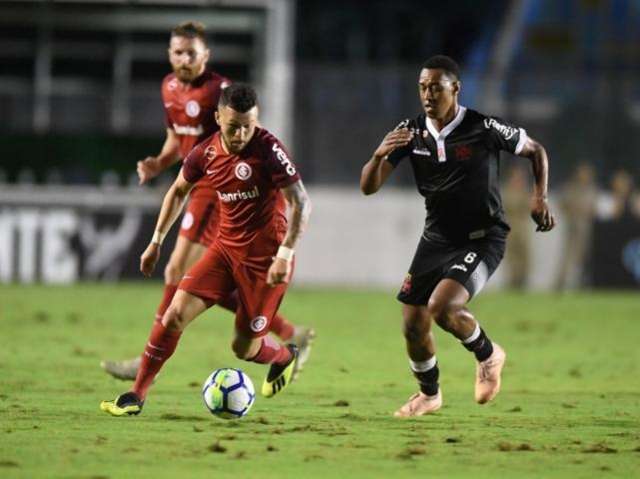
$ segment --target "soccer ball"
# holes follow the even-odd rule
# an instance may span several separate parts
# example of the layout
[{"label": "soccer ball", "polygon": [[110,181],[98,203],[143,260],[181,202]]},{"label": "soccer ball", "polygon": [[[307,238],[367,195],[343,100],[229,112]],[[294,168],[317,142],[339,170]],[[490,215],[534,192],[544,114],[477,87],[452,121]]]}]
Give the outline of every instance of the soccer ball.
[{"label": "soccer ball", "polygon": [[229,368],[222,368],[214,371],[206,380],[203,385],[202,393],[204,402],[208,410],[217,417],[228,419],[239,418],[245,416],[249,411],[255,400],[255,392],[253,384],[250,378],[239,369]]}]

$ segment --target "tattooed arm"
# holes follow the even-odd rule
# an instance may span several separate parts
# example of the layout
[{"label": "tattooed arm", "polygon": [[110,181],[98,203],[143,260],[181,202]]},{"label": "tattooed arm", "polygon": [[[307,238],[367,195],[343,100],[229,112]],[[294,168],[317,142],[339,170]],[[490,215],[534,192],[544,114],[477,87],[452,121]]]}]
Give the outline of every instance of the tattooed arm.
[{"label": "tattooed arm", "polygon": [[282,189],[282,191],[290,208],[290,215],[287,232],[281,246],[278,251],[268,272],[267,279],[267,284],[274,286],[278,284],[288,282],[291,271],[291,263],[295,246],[307,223],[311,212],[311,203],[307,193],[301,180],[299,180],[294,183]]}]

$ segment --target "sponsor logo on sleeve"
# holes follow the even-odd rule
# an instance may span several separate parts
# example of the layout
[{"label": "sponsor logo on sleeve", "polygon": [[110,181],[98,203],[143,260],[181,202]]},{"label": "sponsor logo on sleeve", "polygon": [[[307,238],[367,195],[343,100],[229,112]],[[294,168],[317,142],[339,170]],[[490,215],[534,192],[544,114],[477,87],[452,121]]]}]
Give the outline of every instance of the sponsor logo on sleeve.
[{"label": "sponsor logo on sleeve", "polygon": [[505,140],[510,140],[519,130],[516,128],[503,124],[492,118],[486,118],[484,121],[484,125],[487,130],[492,128],[496,130]]},{"label": "sponsor logo on sleeve", "polygon": [[252,174],[252,170],[250,166],[245,162],[241,162],[236,165],[235,170],[235,174],[237,178],[243,181],[244,181],[248,180],[251,176]]},{"label": "sponsor logo on sleeve", "polygon": [[167,87],[169,91],[172,91],[176,89],[178,85],[178,80],[175,78],[173,78],[167,83]]},{"label": "sponsor logo on sleeve", "polygon": [[199,114],[201,109],[200,106],[197,101],[193,100],[189,100],[185,106],[185,110],[188,116],[192,118],[196,118]]},{"label": "sponsor logo on sleeve", "polygon": [[254,332],[258,333],[265,329],[267,325],[267,318],[264,316],[258,316],[251,320],[250,325],[250,329]]},{"label": "sponsor logo on sleeve", "polygon": [[173,122],[173,128],[177,135],[194,136],[199,136],[204,132],[202,125],[199,125],[196,127],[179,125]]},{"label": "sponsor logo on sleeve", "polygon": [[274,143],[272,149],[279,161],[282,165],[289,176],[293,176],[296,174],[296,170],[293,164],[283,149],[276,143]]},{"label": "sponsor logo on sleeve", "polygon": [[210,145],[205,149],[204,154],[207,159],[207,160],[212,161],[215,157],[217,155],[217,151],[214,145]]}]

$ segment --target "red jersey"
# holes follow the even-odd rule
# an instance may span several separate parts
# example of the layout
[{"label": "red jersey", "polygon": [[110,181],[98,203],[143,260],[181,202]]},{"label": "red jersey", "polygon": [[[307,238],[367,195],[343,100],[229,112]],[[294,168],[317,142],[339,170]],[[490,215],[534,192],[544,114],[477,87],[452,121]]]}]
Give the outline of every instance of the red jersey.
[{"label": "red jersey", "polygon": [[[239,248],[250,246],[247,256],[252,256],[253,252],[257,254],[266,254],[260,250],[264,243],[274,243],[274,239],[281,236],[287,225],[285,200],[279,189],[297,182],[300,177],[288,153],[279,140],[265,129],[256,128],[254,135],[244,149],[237,154],[227,153],[223,148],[220,133],[216,133],[195,147],[183,162],[183,176],[189,183],[201,182],[217,192],[220,208],[218,241],[225,246]],[[275,255],[275,250],[267,254]]]},{"label": "red jersey", "polygon": [[165,113],[165,122],[167,127],[173,129],[180,139],[180,155],[184,159],[195,145],[210,136],[219,129],[214,116],[222,89],[231,82],[224,77],[207,69],[194,82],[185,84],[179,81],[173,72],[163,79],[161,90]]}]

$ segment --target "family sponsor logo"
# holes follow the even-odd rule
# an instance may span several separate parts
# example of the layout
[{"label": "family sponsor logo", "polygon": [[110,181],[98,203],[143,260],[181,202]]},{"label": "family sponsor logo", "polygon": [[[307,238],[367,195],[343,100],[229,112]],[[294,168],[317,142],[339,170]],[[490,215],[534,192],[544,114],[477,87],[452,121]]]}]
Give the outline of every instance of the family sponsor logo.
[{"label": "family sponsor logo", "polygon": [[484,125],[486,129],[491,129],[491,128],[495,129],[498,133],[502,135],[505,140],[511,139],[518,131],[518,129],[501,123],[496,120],[492,118],[488,118],[484,120]]},{"label": "family sponsor logo", "polygon": [[235,170],[235,174],[237,178],[244,181],[248,180],[251,176],[252,174],[252,170],[250,166],[245,162],[241,162],[236,165]]},{"label": "family sponsor logo", "polygon": [[285,169],[288,175],[292,176],[296,174],[296,170],[291,161],[285,152],[278,144],[274,143],[272,149],[278,159]]},{"label": "family sponsor logo", "polygon": [[191,136],[199,136],[204,132],[202,125],[199,125],[196,127],[180,125],[173,123],[173,128],[176,133],[180,135]]},{"label": "family sponsor logo", "polygon": [[200,106],[197,101],[193,100],[189,100],[191,101],[188,101],[185,107],[186,112],[189,117],[194,118],[198,116],[201,110]]},{"label": "family sponsor logo", "polygon": [[260,197],[258,186],[255,186],[254,188],[248,191],[237,190],[236,192],[232,192],[226,193],[217,190],[218,196],[221,201],[228,203],[241,200],[254,199]]},{"label": "family sponsor logo", "polygon": [[257,333],[263,330],[264,330],[267,325],[267,318],[264,316],[258,316],[251,320],[250,324],[250,328],[252,331]]}]

